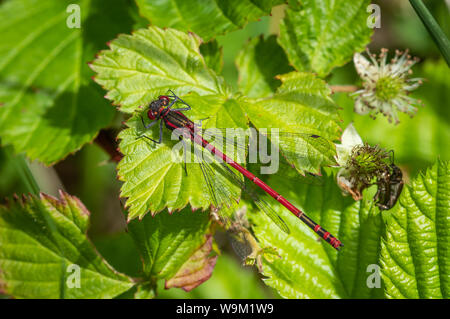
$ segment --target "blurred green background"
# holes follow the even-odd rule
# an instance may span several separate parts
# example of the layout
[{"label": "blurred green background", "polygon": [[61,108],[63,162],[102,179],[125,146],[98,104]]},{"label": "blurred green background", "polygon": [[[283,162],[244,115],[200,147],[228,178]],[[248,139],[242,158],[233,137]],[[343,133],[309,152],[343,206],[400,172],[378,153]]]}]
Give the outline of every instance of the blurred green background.
[{"label": "blurred green background", "polygon": [[[412,95],[422,100],[424,105],[413,119],[401,115],[399,125],[392,125],[381,115],[375,120],[353,113],[353,100],[344,93],[336,93],[333,97],[342,109],[342,128],[352,121],[363,139],[371,144],[377,144],[384,148],[395,150],[395,159],[397,164],[402,167],[407,179],[429,166],[439,157],[446,160],[450,159],[450,151],[447,146],[450,139],[450,114],[449,110],[450,80],[449,69],[421,22],[406,0],[373,1],[381,6],[381,28],[376,30],[369,48],[376,53],[383,47],[388,48],[392,52],[396,49],[402,50],[409,48],[412,56],[417,56],[422,60],[413,68],[415,76],[425,78],[424,84]],[[46,168],[38,163],[31,163],[30,167],[37,180],[42,191],[56,196],[56,190],[62,187],[71,194],[79,197],[92,214],[90,236],[102,255],[118,270],[137,276],[140,266],[140,260],[132,242],[125,230],[126,226],[119,198],[120,183],[116,178],[115,163],[109,162],[109,156],[93,142],[87,145],[80,151],[70,156],[52,168]],[[222,249],[224,254],[219,258],[211,279],[188,294],[179,289],[161,290],[160,298],[205,298],[213,296],[217,298],[258,298],[277,297],[276,293],[264,285],[254,269],[241,267],[239,260],[224,242]],[[223,76],[232,86],[237,87],[238,74],[234,61],[238,53],[249,38],[260,35],[277,34],[279,21],[283,16],[284,6],[274,7],[271,17],[264,17],[260,21],[249,24],[243,29],[218,37],[219,44],[223,46],[224,60]],[[0,197],[5,197],[26,192],[17,174],[16,166],[22,157],[7,157],[12,151],[0,148]],[[426,4],[446,34],[450,34],[449,6],[442,0],[427,0]],[[334,70],[328,80],[330,84],[360,84],[352,63]],[[118,115],[111,130],[118,130],[122,119]],[[230,273],[236,276],[230,278]]]}]

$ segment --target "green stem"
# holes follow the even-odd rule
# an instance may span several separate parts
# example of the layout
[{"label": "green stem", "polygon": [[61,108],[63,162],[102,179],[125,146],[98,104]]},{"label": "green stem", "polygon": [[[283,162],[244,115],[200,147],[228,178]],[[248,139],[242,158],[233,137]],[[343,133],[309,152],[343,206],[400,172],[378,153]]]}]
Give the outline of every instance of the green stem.
[{"label": "green stem", "polygon": [[420,18],[430,34],[444,57],[448,65],[450,66],[450,41],[440,27],[432,15],[422,1],[423,0],[409,0],[412,6]]},{"label": "green stem", "polygon": [[39,195],[39,187],[31,171],[30,170],[27,162],[23,155],[19,155],[13,156],[11,152],[8,148],[4,148],[4,152],[5,152],[8,158],[13,164],[22,182],[28,191],[29,192],[35,195]]}]

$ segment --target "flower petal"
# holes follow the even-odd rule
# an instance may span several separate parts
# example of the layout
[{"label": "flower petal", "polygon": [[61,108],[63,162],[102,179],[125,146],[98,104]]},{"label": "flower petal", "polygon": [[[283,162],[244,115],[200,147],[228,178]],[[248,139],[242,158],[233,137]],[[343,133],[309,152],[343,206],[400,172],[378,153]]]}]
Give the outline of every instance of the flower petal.
[{"label": "flower petal", "polygon": [[337,163],[341,166],[345,166],[348,160],[351,155],[352,149],[357,145],[362,145],[364,143],[351,122],[344,131],[341,138],[342,144],[336,144],[336,155],[337,153],[336,159]]},{"label": "flower petal", "polygon": [[361,138],[355,128],[353,124],[354,123],[350,123],[344,131],[342,135],[342,145],[352,148],[357,145],[362,145],[363,143],[362,139]]}]

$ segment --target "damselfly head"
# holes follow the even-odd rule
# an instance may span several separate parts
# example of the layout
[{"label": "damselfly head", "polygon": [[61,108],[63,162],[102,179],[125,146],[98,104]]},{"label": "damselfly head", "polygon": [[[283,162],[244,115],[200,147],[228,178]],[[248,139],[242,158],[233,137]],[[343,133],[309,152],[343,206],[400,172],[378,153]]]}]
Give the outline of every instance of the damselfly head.
[{"label": "damselfly head", "polygon": [[159,119],[159,115],[164,106],[167,106],[170,101],[170,99],[166,96],[160,96],[158,99],[151,102],[147,113],[149,119],[152,120]]},{"label": "damselfly head", "polygon": [[169,103],[170,102],[170,98],[167,96],[159,96],[159,100],[160,100],[163,106],[167,106]]}]

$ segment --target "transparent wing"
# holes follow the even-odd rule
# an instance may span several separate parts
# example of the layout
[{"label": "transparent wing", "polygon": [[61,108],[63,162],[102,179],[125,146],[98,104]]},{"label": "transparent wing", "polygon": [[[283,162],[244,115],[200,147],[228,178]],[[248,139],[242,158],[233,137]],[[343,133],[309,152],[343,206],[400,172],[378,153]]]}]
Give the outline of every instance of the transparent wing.
[{"label": "transparent wing", "polygon": [[298,171],[302,174],[306,172],[320,172],[320,167],[334,164],[335,146],[331,141],[315,134],[303,133],[279,132],[272,132],[267,133],[261,132],[261,135],[266,137],[270,142],[269,144],[274,148],[274,152],[278,150],[282,157]]},{"label": "transparent wing", "polygon": [[218,213],[221,220],[225,221],[226,225],[230,226],[232,222],[229,221],[233,219],[234,213],[237,209],[237,199],[233,198],[222,181],[225,179],[236,185],[251,198],[258,208],[262,211],[283,231],[290,234],[289,228],[284,221],[251,187],[246,185],[241,174],[237,173],[230,167],[226,163],[215,161],[215,156],[207,151],[203,153],[203,158],[199,160],[201,169],[206,183],[215,207],[218,208]]},{"label": "transparent wing", "polygon": [[253,143],[264,143],[267,138],[273,143],[288,150],[292,149],[296,151],[297,154],[306,156],[310,153],[304,147],[309,146],[322,152],[333,148],[333,144],[327,139],[321,136],[312,133],[288,132],[279,131],[275,129],[258,131],[252,128],[247,129],[233,128],[209,128],[207,129],[199,129],[198,133],[213,143],[219,141],[224,145],[229,144],[239,149],[249,150]]},{"label": "transparent wing", "polygon": [[213,170],[212,165],[205,162],[200,162],[199,164],[206,184],[211,198],[213,203],[214,208],[213,212],[216,216],[225,229],[230,229],[235,226],[235,215],[238,209],[237,203],[240,198],[234,198],[232,193],[228,191],[226,186],[220,182],[220,180],[215,175],[219,172]]},{"label": "transparent wing", "polygon": [[214,182],[214,173],[211,166],[205,162],[199,163],[202,172],[215,207],[216,208],[213,212],[218,221],[228,232],[232,248],[242,261],[244,264],[247,257],[255,253],[257,245],[256,239],[254,241],[249,240],[249,234],[251,235],[247,228],[248,224],[243,211],[239,209],[236,201],[230,199],[226,190],[222,187]]},{"label": "transparent wing", "polygon": [[[248,155],[251,163],[257,161],[266,162],[270,160],[277,151],[295,168],[301,171],[316,170],[323,165],[329,165],[333,163],[330,159],[334,156],[335,150],[334,143],[325,138],[315,134],[310,133],[292,132],[283,132],[275,129],[258,131],[252,128],[246,129],[231,129],[213,128],[201,130],[200,134],[206,139],[211,141],[211,143],[228,154],[235,160],[239,162]],[[237,153],[242,155],[236,157],[232,156]]]}]

